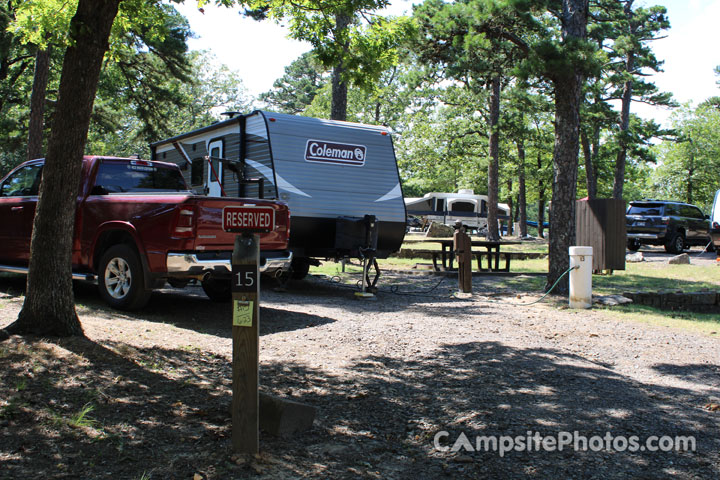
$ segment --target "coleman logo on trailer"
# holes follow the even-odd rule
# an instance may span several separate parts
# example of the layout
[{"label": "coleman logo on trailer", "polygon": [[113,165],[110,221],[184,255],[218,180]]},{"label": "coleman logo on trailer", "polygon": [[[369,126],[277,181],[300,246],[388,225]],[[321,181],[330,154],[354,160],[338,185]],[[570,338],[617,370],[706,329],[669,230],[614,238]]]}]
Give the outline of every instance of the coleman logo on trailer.
[{"label": "coleman logo on trailer", "polygon": [[318,140],[308,140],[306,145],[305,160],[311,162],[328,163],[342,165],[363,166],[365,162],[366,152],[366,147],[362,145],[358,145],[335,143]]}]

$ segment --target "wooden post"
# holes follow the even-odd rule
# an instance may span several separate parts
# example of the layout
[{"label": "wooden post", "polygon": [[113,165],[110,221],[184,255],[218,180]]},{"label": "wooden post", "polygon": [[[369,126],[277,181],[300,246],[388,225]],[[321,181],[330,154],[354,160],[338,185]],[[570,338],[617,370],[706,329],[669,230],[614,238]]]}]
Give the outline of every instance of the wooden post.
[{"label": "wooden post", "polygon": [[471,250],[472,246],[470,237],[465,233],[465,229],[460,222],[457,223],[453,239],[453,248],[457,257],[458,269],[458,273],[459,291],[463,293],[472,293],[472,263]]},{"label": "wooden post", "polygon": [[258,271],[259,253],[259,238],[257,234],[244,233],[236,236],[232,260],[232,290],[233,322],[232,333],[233,343],[232,366],[232,449],[237,452],[256,454],[259,450],[259,398],[258,394],[259,332],[259,275]]}]

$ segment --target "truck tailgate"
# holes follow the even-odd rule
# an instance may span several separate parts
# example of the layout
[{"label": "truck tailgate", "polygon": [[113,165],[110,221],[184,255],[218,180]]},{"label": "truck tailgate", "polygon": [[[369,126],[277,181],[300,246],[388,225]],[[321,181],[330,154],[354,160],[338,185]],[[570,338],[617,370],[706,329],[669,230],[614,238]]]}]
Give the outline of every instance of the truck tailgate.
[{"label": "truck tailgate", "polygon": [[211,197],[191,197],[188,201],[188,205],[194,205],[196,218],[196,250],[232,250],[236,233],[224,232],[222,225],[222,212],[224,207],[237,205],[238,206],[266,206],[275,209],[275,228],[272,232],[260,234],[261,250],[284,250],[288,248],[289,226],[289,214],[287,205],[282,203],[251,199],[234,199],[226,197],[219,198]]}]

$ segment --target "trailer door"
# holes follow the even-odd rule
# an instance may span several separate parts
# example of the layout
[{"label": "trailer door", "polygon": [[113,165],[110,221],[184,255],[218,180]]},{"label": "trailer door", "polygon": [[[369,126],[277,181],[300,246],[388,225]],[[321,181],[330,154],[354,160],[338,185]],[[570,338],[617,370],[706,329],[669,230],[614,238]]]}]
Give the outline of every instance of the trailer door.
[{"label": "trailer door", "polygon": [[222,140],[217,140],[209,143],[208,148],[209,155],[211,159],[208,163],[207,167],[206,184],[208,191],[208,196],[217,197],[222,196],[222,189],[221,184],[223,176],[222,173],[222,163],[217,159],[223,157],[223,144]]}]

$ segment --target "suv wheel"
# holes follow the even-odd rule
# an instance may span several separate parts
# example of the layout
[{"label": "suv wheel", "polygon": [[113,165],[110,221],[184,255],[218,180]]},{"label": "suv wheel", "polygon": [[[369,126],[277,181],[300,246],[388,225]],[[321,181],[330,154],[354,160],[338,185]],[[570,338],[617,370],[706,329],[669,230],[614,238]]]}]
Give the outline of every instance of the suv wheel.
[{"label": "suv wheel", "polygon": [[685,247],[685,241],[683,233],[675,233],[665,245],[665,250],[670,253],[674,253],[677,254],[682,253]]},{"label": "suv wheel", "polygon": [[630,251],[635,252],[639,250],[641,245],[639,240],[637,239],[628,239],[627,242],[627,249]]}]

